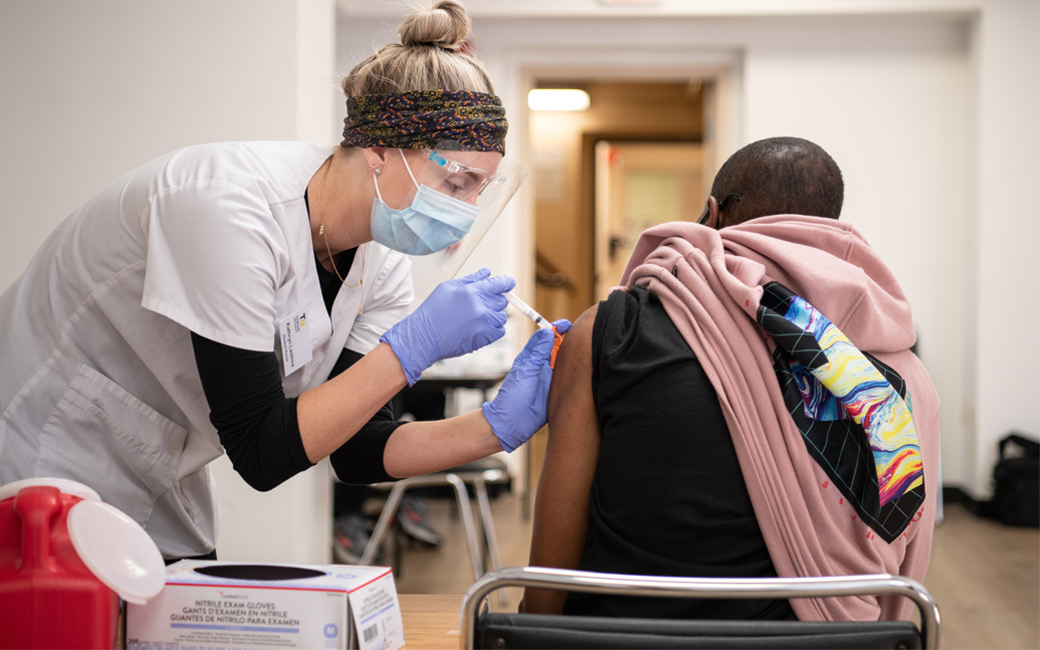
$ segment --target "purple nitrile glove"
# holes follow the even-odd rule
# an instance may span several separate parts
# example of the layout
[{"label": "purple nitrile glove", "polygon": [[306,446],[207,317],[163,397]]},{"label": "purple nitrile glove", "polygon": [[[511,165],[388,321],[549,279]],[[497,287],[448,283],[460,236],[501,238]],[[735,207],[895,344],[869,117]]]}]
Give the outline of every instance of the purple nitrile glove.
[{"label": "purple nitrile glove", "polygon": [[512,289],[516,283],[510,276],[491,276],[489,270],[485,268],[470,275],[440,283],[415,311],[384,333],[379,340],[390,345],[401,364],[409,385],[415,385],[423,371],[439,360],[455,357],[474,351],[502,337],[505,331],[507,300],[502,294]]},{"label": "purple nitrile glove", "polygon": [[570,329],[571,323],[565,319],[553,322],[554,329],[540,328],[533,334],[517,357],[493,400],[482,405],[483,412],[504,451],[511,452],[523,444],[547,422],[547,399],[553,371],[549,363],[555,339],[554,331],[563,334]]}]

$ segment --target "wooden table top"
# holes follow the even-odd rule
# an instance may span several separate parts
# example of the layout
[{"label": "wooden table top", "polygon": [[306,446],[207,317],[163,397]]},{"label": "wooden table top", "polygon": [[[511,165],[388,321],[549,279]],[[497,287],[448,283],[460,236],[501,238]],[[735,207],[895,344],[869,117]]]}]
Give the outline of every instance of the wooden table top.
[{"label": "wooden table top", "polygon": [[462,594],[399,594],[398,597],[401,610],[405,640],[405,650],[458,650],[460,646],[460,630],[459,621],[462,598]]}]

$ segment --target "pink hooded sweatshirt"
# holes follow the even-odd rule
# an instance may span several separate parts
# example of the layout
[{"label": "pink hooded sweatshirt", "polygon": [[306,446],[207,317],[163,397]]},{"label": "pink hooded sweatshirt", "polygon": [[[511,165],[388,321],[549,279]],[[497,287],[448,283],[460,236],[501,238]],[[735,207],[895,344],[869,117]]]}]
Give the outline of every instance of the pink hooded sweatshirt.
[{"label": "pink hooded sweatshirt", "polygon": [[[639,239],[620,282],[622,287],[644,286],[659,296],[669,315],[702,364],[717,393],[733,440],[750,497],[774,566],[780,576],[834,576],[887,573],[923,580],[928,565],[936,508],[939,431],[938,397],[924,366],[909,349],[916,339],[909,304],[891,273],[855,228],[832,219],[778,214],[717,231],[694,223],[669,223],[649,229]],[[856,348],[893,369],[904,381],[924,473],[923,500],[905,515],[908,521],[889,542],[863,519],[808,450],[807,443],[785,404],[772,358],[776,345],[756,321],[764,285],[777,281],[808,302],[840,330]],[[870,620],[904,618],[909,613],[910,601],[894,596],[790,600],[800,620]]]}]

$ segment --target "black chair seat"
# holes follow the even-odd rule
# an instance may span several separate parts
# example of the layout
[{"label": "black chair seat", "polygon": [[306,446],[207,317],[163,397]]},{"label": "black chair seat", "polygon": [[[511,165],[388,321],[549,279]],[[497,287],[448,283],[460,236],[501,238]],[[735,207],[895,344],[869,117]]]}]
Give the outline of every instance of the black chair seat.
[{"label": "black chair seat", "polygon": [[920,630],[910,621],[824,623],[792,621],[716,621],[616,618],[505,613],[484,613],[477,625],[478,647],[509,649],[549,648],[566,649],[621,649],[625,648],[658,649],[807,649],[917,649],[921,647]]}]

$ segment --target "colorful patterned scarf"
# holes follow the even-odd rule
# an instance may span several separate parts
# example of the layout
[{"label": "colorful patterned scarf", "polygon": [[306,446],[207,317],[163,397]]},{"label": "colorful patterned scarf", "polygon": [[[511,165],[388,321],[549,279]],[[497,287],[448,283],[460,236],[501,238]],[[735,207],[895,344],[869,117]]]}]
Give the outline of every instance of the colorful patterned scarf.
[{"label": "colorful patterned scarf", "polygon": [[867,524],[889,543],[898,537],[913,518],[924,499],[924,475],[918,438],[905,385],[899,375],[876,359],[858,350],[833,323],[806,301],[775,281],[764,285],[757,321],[777,345],[774,357],[775,368],[788,409],[803,436],[809,451]]},{"label": "colorful patterned scarf", "polygon": [[406,92],[357,96],[347,100],[347,116],[344,121],[342,146],[370,147],[377,146],[407,149],[436,148],[446,142],[455,143],[456,148],[463,150],[505,152],[504,142],[508,127],[504,107],[497,96],[479,92],[439,90],[418,90]]}]

